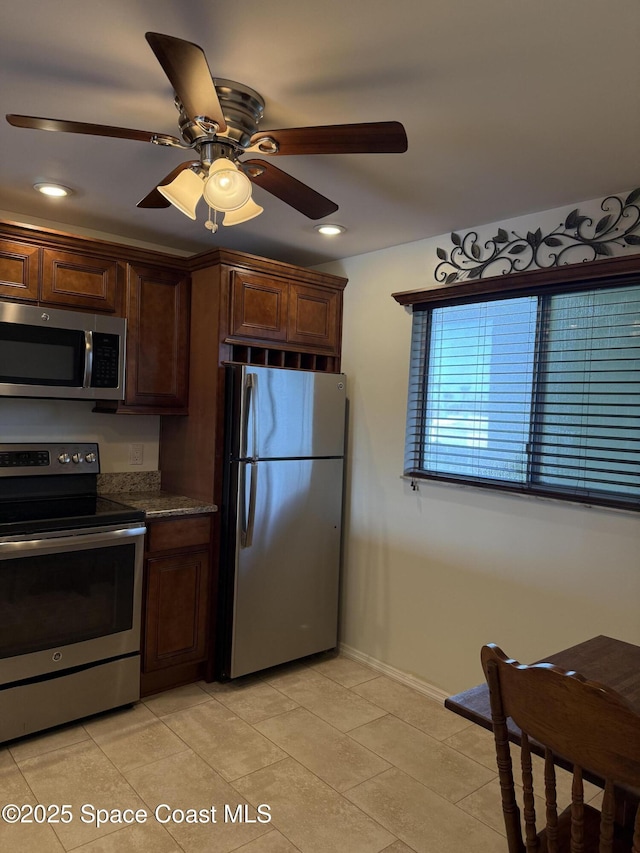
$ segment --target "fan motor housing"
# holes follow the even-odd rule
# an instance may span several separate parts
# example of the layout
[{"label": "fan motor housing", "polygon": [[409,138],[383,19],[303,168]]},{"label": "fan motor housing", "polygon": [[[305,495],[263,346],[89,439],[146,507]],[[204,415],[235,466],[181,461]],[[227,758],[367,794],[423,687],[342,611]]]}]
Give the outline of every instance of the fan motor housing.
[{"label": "fan motor housing", "polygon": [[[215,77],[214,82],[227,126],[225,133],[216,133],[217,137],[230,139],[242,148],[247,147],[252,136],[256,131],[264,112],[265,103],[262,97],[254,90],[237,82]],[[190,145],[211,135],[207,130],[187,116],[180,100],[177,96],[174,103],[180,114],[179,119],[180,131],[185,142]]]}]

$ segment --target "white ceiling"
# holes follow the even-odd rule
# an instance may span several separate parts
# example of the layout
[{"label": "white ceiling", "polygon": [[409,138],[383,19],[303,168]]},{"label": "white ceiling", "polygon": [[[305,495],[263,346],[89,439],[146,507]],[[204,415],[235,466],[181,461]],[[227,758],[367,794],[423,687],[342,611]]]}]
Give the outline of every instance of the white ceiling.
[{"label": "white ceiling", "polygon": [[[14,128],[0,121],[0,208],[26,218],[40,218],[165,246],[169,250],[201,251],[221,245],[306,266],[626,190],[640,184],[640,3],[636,0],[273,0],[16,0],[4,4],[0,18],[0,114],[16,113],[114,125],[179,135],[171,87],[143,35],[150,30],[194,41],[204,49],[213,75],[241,82],[261,93],[267,104],[260,129],[392,120],[404,123],[410,144],[407,154],[276,157],[272,162],[339,204],[339,211],[329,218],[346,226],[347,233],[331,240],[314,233],[313,222],[257,187],[253,195],[266,209],[256,220],[211,234],[204,227],[206,209],[201,202],[196,223],[174,209],[142,210],[135,204],[185,157],[184,152],[138,142]],[[31,184],[41,179],[56,180],[77,190],[72,198],[56,202],[36,194]]]}]

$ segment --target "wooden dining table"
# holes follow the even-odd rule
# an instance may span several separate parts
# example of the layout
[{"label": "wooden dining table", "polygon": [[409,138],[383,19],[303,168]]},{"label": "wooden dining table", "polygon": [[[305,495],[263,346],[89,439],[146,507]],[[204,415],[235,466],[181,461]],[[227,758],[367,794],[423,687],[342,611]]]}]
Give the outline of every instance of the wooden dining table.
[{"label": "wooden dining table", "polygon": [[[536,662],[549,662],[568,671],[574,671],[588,679],[599,682],[613,689],[628,701],[636,711],[640,714],[640,646],[605,636],[600,635],[561,651],[554,653]],[[488,684],[484,683],[445,699],[445,707],[476,724],[490,730],[492,726]],[[622,824],[628,824],[638,804],[639,792],[620,788],[616,793],[616,820]],[[508,720],[509,737],[512,742],[520,744],[520,731],[512,720]],[[603,788],[604,781],[584,767],[584,778]],[[572,771],[571,764],[559,756],[554,756],[555,764]],[[544,755],[544,747],[532,740],[530,745],[533,752]]]}]

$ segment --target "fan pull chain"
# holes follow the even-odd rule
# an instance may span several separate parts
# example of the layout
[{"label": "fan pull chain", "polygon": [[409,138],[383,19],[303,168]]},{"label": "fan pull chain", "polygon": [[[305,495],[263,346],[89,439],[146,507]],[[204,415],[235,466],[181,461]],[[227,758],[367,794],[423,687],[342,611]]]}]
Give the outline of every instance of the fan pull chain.
[{"label": "fan pull chain", "polygon": [[216,233],[218,229],[217,218],[217,210],[213,209],[213,221],[212,218],[212,209],[209,205],[208,212],[208,218],[205,223],[205,227],[210,230],[212,234]]}]

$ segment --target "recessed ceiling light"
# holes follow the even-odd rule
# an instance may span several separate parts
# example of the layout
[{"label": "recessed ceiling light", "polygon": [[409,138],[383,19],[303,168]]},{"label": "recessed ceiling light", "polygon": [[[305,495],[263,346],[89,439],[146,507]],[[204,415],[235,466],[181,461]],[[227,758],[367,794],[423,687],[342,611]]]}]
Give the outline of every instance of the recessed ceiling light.
[{"label": "recessed ceiling light", "polygon": [[343,233],[347,230],[345,227],[337,224],[331,223],[324,223],[326,224],[316,225],[315,228],[318,232],[326,236],[335,236]]},{"label": "recessed ceiling light", "polygon": [[71,195],[73,191],[69,188],[62,185],[46,182],[39,182],[33,185],[35,189],[44,194],[51,197],[63,197]]}]

